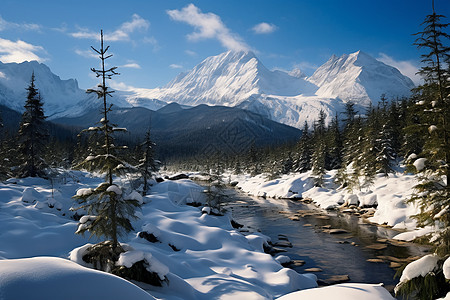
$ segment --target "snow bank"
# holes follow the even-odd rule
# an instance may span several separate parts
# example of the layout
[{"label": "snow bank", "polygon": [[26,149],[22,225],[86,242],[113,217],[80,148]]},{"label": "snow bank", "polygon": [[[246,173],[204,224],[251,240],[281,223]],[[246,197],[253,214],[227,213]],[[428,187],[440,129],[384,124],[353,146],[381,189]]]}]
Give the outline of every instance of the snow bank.
[{"label": "snow bank", "polygon": [[[119,239],[128,246],[119,263],[129,265],[143,258],[148,261],[149,271],[158,273],[161,278],[167,277],[170,283],[161,287],[145,286],[146,291],[160,299],[223,299],[227,297],[257,299],[272,299],[293,291],[317,286],[315,275],[303,275],[283,267],[271,256],[263,252],[263,246],[269,238],[257,233],[245,237],[232,227],[228,216],[219,217],[201,213],[201,208],[183,205],[190,202],[205,203],[203,188],[191,181],[184,180],[166,181],[153,186],[150,194],[144,197],[140,219],[131,221],[135,230]],[[0,290],[10,293],[8,299],[44,299],[76,299],[97,296],[99,286],[109,286],[100,298],[153,299],[150,295],[134,291],[135,286],[115,282],[114,276],[76,266],[72,262],[54,258],[58,263],[37,258],[38,264],[32,264],[33,260],[26,260],[27,269],[17,258],[41,256],[65,257],[87,266],[82,259],[88,248],[99,240],[74,234],[79,223],[72,218],[74,213],[70,209],[75,202],[72,196],[79,191],[89,191],[99,185],[104,179],[82,172],[76,172],[73,180],[63,184],[54,183],[53,198],[62,204],[61,210],[48,207],[41,209],[22,200],[26,188],[34,188],[27,193],[34,194],[39,193],[44,200],[52,198],[52,185],[45,180],[23,179],[0,184],[0,258],[2,263],[11,264],[11,268],[0,265]],[[158,237],[158,241],[150,242],[138,234],[139,228]],[[86,224],[94,218],[90,215],[82,216],[78,209],[80,220]],[[119,186],[126,186],[125,182],[116,179]],[[64,290],[63,296],[56,293]],[[86,279],[80,278],[88,272]],[[21,287],[18,282],[24,283]]]},{"label": "snow bank", "polygon": [[310,299],[322,299],[345,300],[355,299],[374,300],[392,300],[394,299],[386,289],[380,285],[349,283],[345,283],[319,288],[309,289],[291,293],[281,297],[277,300],[287,300]]},{"label": "snow bank", "polygon": [[0,290],[2,299],[28,299],[41,300],[56,299],[74,300],[85,299],[124,299],[145,300],[156,299],[145,291],[128,281],[111,274],[90,269],[81,266],[73,262],[64,259],[53,257],[36,257],[32,258],[7,260],[0,260]]},{"label": "snow bank", "polygon": [[372,206],[376,206],[376,211],[373,217],[369,219],[372,222],[380,224],[386,224],[398,229],[405,229],[412,230],[416,228],[416,223],[410,216],[418,213],[419,209],[412,204],[407,202],[413,192],[413,188],[417,183],[415,175],[395,173],[388,176],[379,175],[375,178],[374,183],[369,189],[357,190],[352,193],[342,189],[336,189],[339,187],[333,182],[337,171],[331,170],[325,176],[325,182],[324,187],[314,187],[311,172],[287,174],[273,180],[266,180],[267,176],[262,174],[252,177],[245,175],[232,175],[232,180],[239,182],[237,186],[250,195],[256,196],[265,195],[272,198],[311,198],[316,204],[324,209],[331,209],[336,208],[342,205],[354,205],[362,207]]}]

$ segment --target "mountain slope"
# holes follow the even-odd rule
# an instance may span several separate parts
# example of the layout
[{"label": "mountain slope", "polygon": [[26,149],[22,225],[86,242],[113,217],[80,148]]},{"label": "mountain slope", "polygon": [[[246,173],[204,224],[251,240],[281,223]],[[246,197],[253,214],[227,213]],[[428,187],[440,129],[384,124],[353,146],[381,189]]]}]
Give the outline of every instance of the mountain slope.
[{"label": "mountain slope", "polygon": [[316,93],[318,97],[335,98],[339,98],[346,102],[351,101],[363,106],[367,106],[371,101],[375,106],[382,94],[386,94],[387,97],[391,99],[396,97],[409,96],[411,90],[414,86],[413,82],[407,77],[403,75],[395,68],[387,65],[375,59],[362,51],[359,51],[348,55],[346,54],[340,57],[332,56],[325,64],[318,68],[312,76],[308,80],[320,87]]},{"label": "mountain slope", "polygon": [[[410,95],[410,89],[414,86],[411,80],[392,67],[380,62],[360,51],[339,57],[333,56],[308,79],[299,69],[288,73],[281,71],[269,71],[252,52],[237,52],[229,51],[216,56],[208,57],[190,71],[179,75],[164,87],[153,89],[136,89],[129,91],[118,91],[108,101],[118,107],[144,107],[156,111],[172,101],[187,106],[196,106],[200,104],[217,105],[242,108],[261,114],[269,119],[299,128],[307,121],[311,125],[317,117],[320,110],[324,110],[328,120],[343,109],[345,102],[353,101],[361,112],[371,103],[376,105],[383,93],[390,99]],[[23,108],[26,96],[26,89],[33,70],[36,75],[36,84],[43,98],[45,113],[51,119],[67,116],[80,116],[90,110],[97,110],[102,101],[91,95],[87,95],[84,90],[79,89],[75,79],[62,80],[51,72],[49,68],[36,62],[25,62],[20,64],[0,64],[0,103],[20,112]]]},{"label": "mountain slope", "polygon": [[[159,157],[166,154],[166,158],[176,155],[209,155],[216,152],[233,153],[240,153],[249,149],[252,144],[259,146],[272,145],[296,141],[301,135],[301,130],[274,122],[254,113],[241,109],[233,107],[199,105],[193,108],[183,109],[179,104],[173,103],[157,111],[137,107],[131,108],[116,108],[110,112],[109,118],[112,122],[128,129],[128,133],[123,137],[137,143],[142,140],[146,131],[151,128],[152,137],[157,144]],[[52,121],[58,124],[67,125],[85,128],[94,125],[100,118],[99,111],[91,111],[83,115],[72,118],[59,118]]]},{"label": "mountain slope", "polygon": [[238,105],[252,96],[263,94],[286,96],[292,96],[302,94],[313,95],[317,87],[300,77],[293,76],[281,71],[270,71],[260,62],[252,52],[237,52],[229,51],[216,56],[209,57],[196,66],[190,71],[179,75],[163,88],[148,90],[141,89],[136,92],[135,97],[174,101],[181,104],[192,105],[204,104],[232,106]]},{"label": "mountain slope", "polygon": [[23,111],[23,107],[25,103],[27,91],[25,89],[29,85],[32,73],[34,72],[36,79],[35,84],[38,89],[44,103],[45,115],[50,116],[60,113],[65,114],[74,114],[82,112],[96,97],[87,95],[83,90],[79,89],[77,81],[73,79],[63,80],[51,72],[47,66],[35,61],[30,62],[16,63],[0,63],[0,103],[20,112]]}]

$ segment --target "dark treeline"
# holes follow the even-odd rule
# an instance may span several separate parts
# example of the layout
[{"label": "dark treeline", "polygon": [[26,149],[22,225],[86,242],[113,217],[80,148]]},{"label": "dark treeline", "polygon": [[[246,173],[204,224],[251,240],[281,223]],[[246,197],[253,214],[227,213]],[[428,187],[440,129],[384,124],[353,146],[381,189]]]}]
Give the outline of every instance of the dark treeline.
[{"label": "dark treeline", "polygon": [[317,186],[323,185],[325,172],[331,170],[338,170],[338,180],[341,185],[350,189],[368,187],[377,173],[386,175],[395,171],[401,159],[413,153],[420,153],[423,145],[418,137],[419,133],[415,133],[407,129],[417,121],[416,104],[414,98],[397,99],[388,101],[383,94],[377,107],[370,107],[364,112],[355,111],[353,102],[347,103],[345,112],[334,116],[328,125],[326,121],[327,117],[322,110],[317,120],[312,124],[304,124],[302,137],[295,143],[290,143],[275,147],[258,147],[254,144],[245,151],[238,153],[232,153],[218,152],[208,155],[200,153],[192,157],[181,159],[177,161],[172,160],[170,165],[175,169],[202,171],[217,170],[232,170],[235,174],[246,173],[253,175],[265,173],[271,178],[275,178],[283,174],[294,172],[305,172],[311,170]]}]

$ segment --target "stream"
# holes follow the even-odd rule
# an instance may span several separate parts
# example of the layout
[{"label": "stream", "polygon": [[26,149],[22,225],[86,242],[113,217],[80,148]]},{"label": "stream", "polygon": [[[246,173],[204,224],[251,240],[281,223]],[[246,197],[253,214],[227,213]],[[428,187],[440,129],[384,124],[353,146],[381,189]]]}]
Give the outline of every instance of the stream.
[{"label": "stream", "polygon": [[[400,278],[394,278],[397,268],[405,263],[425,254],[428,249],[424,246],[411,243],[399,242],[391,240],[398,231],[363,222],[359,217],[337,211],[324,211],[311,204],[307,204],[297,201],[277,199],[267,199],[251,197],[239,191],[230,189],[228,198],[222,206],[232,213],[233,219],[239,223],[246,226],[240,230],[244,233],[258,231],[265,235],[270,237],[275,248],[285,252],[279,253],[289,257],[298,263],[289,266],[300,273],[311,272],[318,276],[319,284],[324,285],[342,281],[366,283],[383,283],[386,288],[391,291]],[[344,229],[339,233],[331,234],[330,229]],[[348,275],[349,279],[344,276],[338,275]],[[297,215],[300,210],[302,215]]]}]

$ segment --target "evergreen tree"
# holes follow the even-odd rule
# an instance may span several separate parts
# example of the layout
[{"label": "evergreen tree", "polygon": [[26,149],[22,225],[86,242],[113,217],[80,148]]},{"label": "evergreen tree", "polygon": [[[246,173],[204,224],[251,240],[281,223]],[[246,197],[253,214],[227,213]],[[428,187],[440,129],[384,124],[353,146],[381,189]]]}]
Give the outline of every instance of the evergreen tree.
[{"label": "evergreen tree", "polygon": [[343,145],[342,136],[341,132],[339,128],[339,121],[337,113],[332,120],[329,128],[327,136],[328,136],[327,140],[329,144],[328,147],[330,150],[330,155],[329,163],[326,169],[337,169],[341,168],[342,162],[342,157]]},{"label": "evergreen tree", "polygon": [[43,156],[46,150],[46,143],[49,136],[45,121],[46,117],[44,114],[43,103],[35,84],[35,76],[33,71],[31,78],[30,85],[25,89],[28,91],[27,98],[25,105],[25,110],[22,117],[18,134],[19,147],[18,151],[19,155],[19,159],[21,164],[18,169],[18,175],[21,177],[37,177],[35,176],[46,177],[44,170],[47,166]]},{"label": "evergreen tree", "polygon": [[105,70],[105,60],[113,55],[106,55],[109,47],[104,48],[103,39],[103,33],[101,30],[101,47],[99,51],[93,47],[92,48],[99,56],[101,60],[101,69],[90,69],[103,81],[98,85],[98,89],[90,89],[86,91],[89,93],[96,93],[99,99],[103,99],[102,117],[98,126],[92,127],[83,131],[86,132],[103,135],[103,143],[101,147],[95,146],[90,150],[94,151],[77,166],[99,171],[106,174],[105,182],[101,184],[95,189],[80,189],[75,197],[81,205],[78,209],[83,208],[88,214],[80,219],[79,227],[76,233],[83,233],[87,231],[91,231],[91,235],[103,236],[111,240],[105,244],[109,252],[113,262],[118,259],[119,253],[123,251],[118,242],[118,236],[133,229],[130,219],[136,219],[135,210],[140,204],[132,192],[130,195],[125,196],[122,188],[118,185],[113,183],[113,174],[120,174],[128,164],[115,155],[118,149],[125,148],[115,146],[113,137],[113,133],[127,130],[123,128],[117,128],[108,120],[108,114],[111,110],[112,105],[107,106],[107,96],[111,96],[112,91],[106,86],[106,79],[110,79],[114,75],[119,75],[116,71],[116,66]]},{"label": "evergreen tree", "polygon": [[154,158],[154,149],[155,143],[151,139],[150,129],[146,133],[145,139],[141,146],[143,153],[143,157],[139,160],[139,164],[137,167],[142,175],[144,183],[143,188],[143,195],[145,196],[147,192],[148,188],[148,181],[151,177],[153,173],[157,171],[157,167]]},{"label": "evergreen tree", "polygon": [[[419,72],[426,82],[416,90],[414,95],[416,102],[414,107],[418,116],[418,121],[415,127],[424,135],[422,151],[417,154],[419,158],[413,163],[419,174],[419,183],[414,188],[415,192],[409,200],[419,205],[420,212],[416,217],[419,226],[430,225],[436,227],[436,232],[430,236],[430,241],[435,247],[434,251],[442,261],[450,255],[450,196],[448,182],[449,178],[450,146],[448,139],[449,132],[450,102],[448,91],[450,83],[449,73],[444,68],[444,62],[449,61],[450,53],[450,48],[445,44],[449,42],[450,35],[443,31],[450,25],[441,21],[444,17],[435,13],[433,4],[433,12],[425,18],[423,31],[416,34],[420,37],[414,43],[418,48],[428,50],[422,56],[422,61],[424,65]],[[438,270],[423,277],[414,278],[397,286],[396,290],[401,294],[416,294],[421,299],[429,299],[443,297],[450,288],[447,281],[441,280],[435,274],[442,274],[442,264]]]},{"label": "evergreen tree", "polygon": [[376,142],[375,156],[376,166],[376,172],[379,174],[383,174],[387,177],[389,173],[394,173],[395,161],[396,154],[394,150],[394,133],[390,119],[388,113],[388,108],[387,103],[383,102],[381,107],[377,113],[379,117],[379,123],[380,127],[378,131],[378,136]]},{"label": "evergreen tree", "polygon": [[305,121],[304,126],[302,130],[302,135],[298,144],[299,153],[298,158],[296,169],[296,171],[303,173],[311,169],[312,142],[311,136],[309,133],[309,127],[307,121]]},{"label": "evergreen tree", "polygon": [[322,109],[319,114],[319,118],[316,122],[314,128],[314,133],[313,137],[314,145],[314,149],[312,155],[312,173],[314,176],[314,181],[316,186],[323,186],[324,182],[324,176],[326,172],[326,163],[327,155],[328,151],[326,141],[326,132],[325,121],[326,115]]},{"label": "evergreen tree", "polygon": [[432,14],[427,16],[423,24],[425,27],[424,31],[418,33],[419,37],[415,43],[419,48],[425,48],[429,51],[422,55],[422,62],[426,64],[419,72],[425,78],[425,83],[418,90],[418,106],[422,109],[420,126],[428,131],[422,151],[419,155],[425,163],[424,165],[416,164],[417,169],[420,173],[420,183],[414,187],[416,191],[411,200],[419,204],[421,211],[417,218],[420,225],[434,225],[437,220],[440,228],[439,236],[433,240],[440,255],[450,255],[450,212],[443,213],[442,210],[450,207],[449,179],[450,147],[448,136],[450,132],[449,120],[450,114],[450,103],[449,94],[444,94],[450,83],[450,75],[443,68],[442,61],[447,60],[450,54],[450,47],[444,46],[444,42],[449,40],[450,36],[442,30],[450,24],[440,22],[444,16],[435,14],[434,9]]}]

